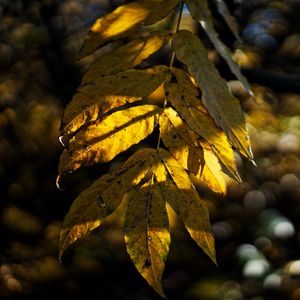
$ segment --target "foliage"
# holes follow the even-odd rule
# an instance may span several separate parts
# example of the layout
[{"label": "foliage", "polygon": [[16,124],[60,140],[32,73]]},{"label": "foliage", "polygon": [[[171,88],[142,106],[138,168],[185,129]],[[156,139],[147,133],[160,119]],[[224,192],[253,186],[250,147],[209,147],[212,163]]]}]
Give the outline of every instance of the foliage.
[{"label": "foliage", "polygon": [[[226,82],[208,59],[207,52],[198,36],[186,30],[178,30],[180,19],[175,34],[168,31],[154,31],[147,34],[147,26],[158,22],[179,7],[180,17],[185,2],[177,0],[138,0],[123,5],[97,20],[90,30],[80,51],[79,58],[83,58],[108,43],[120,39],[127,39],[127,44],[99,56],[88,69],[75,95],[65,110],[61,126],[62,140],[66,145],[59,164],[58,186],[63,175],[71,173],[81,167],[110,161],[118,155],[144,140],[158,128],[159,132],[157,147],[138,150],[117,170],[98,179],[77,197],[65,218],[60,235],[60,257],[69,245],[99,226],[105,218],[114,212],[123,200],[128,202],[124,227],[125,241],[128,252],[138,271],[160,295],[164,296],[161,281],[165,263],[169,251],[170,237],[166,202],[172,207],[182,220],[190,235],[209,257],[216,263],[214,240],[207,210],[202,199],[195,188],[194,183],[203,182],[213,191],[222,194],[226,193],[225,172],[239,183],[240,179],[235,162],[233,147],[252,162],[253,157],[243,114],[238,101],[230,92]],[[206,0],[186,0],[187,5],[192,17],[200,23],[221,55],[248,92],[251,92],[248,82],[241,74],[228,49],[220,40],[214,29],[212,17]],[[171,41],[173,54],[170,65],[159,65],[143,68],[140,64]],[[164,85],[164,104],[145,102],[145,98]],[[173,68],[174,56],[183,64],[181,68]],[[137,36],[139,29],[144,35]]]}]

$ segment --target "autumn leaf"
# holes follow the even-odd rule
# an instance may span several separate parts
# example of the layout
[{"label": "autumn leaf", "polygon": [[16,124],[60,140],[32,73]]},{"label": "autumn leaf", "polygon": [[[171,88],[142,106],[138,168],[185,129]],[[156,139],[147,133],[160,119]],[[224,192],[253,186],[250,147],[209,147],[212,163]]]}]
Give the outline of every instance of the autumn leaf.
[{"label": "autumn leaf", "polygon": [[86,84],[98,78],[103,76],[117,73],[125,70],[130,69],[140,64],[144,60],[164,46],[170,41],[171,35],[169,31],[156,31],[158,32],[153,32],[146,36],[135,39],[127,44],[111,51],[96,58],[96,59],[91,65],[88,70],[83,77],[81,84]]},{"label": "autumn leaf", "polygon": [[[82,86],[75,95],[64,111],[61,127],[62,134],[69,134],[73,133],[83,126],[96,120],[99,116],[103,115],[113,109],[124,105],[127,103],[133,103],[149,95],[161,85],[165,79],[168,69],[166,66],[159,65],[152,68],[141,70],[130,69],[119,73],[98,78],[90,84]],[[146,81],[148,85],[144,85]]]},{"label": "autumn leaf", "polygon": [[129,254],[138,271],[157,292],[165,298],[161,282],[167,256],[169,251],[170,238],[168,218],[164,199],[160,190],[157,185],[152,183],[151,180],[127,195],[129,199],[125,220],[124,228],[126,247]]},{"label": "autumn leaf", "polygon": [[[245,76],[241,73],[240,68],[237,64],[232,58],[231,52],[228,48],[220,39],[217,33],[214,28],[213,23],[213,19],[210,10],[208,6],[207,0],[186,0],[187,5],[190,12],[194,20],[199,22],[207,34],[220,55],[221,55],[229,67],[232,72],[243,85],[246,91],[251,95],[254,93],[251,91],[251,87],[248,81]],[[193,51],[197,51],[200,49],[195,49],[192,47],[189,48],[195,50]]]},{"label": "autumn leaf", "polygon": [[196,133],[199,137],[203,138],[211,145],[213,150],[226,169],[236,181],[241,182],[236,167],[233,152],[231,147],[224,132],[217,126],[205,107],[203,105],[199,97],[199,92],[197,88],[191,81],[187,74],[180,69],[172,68],[172,74],[167,76],[165,84],[165,93],[168,100],[191,130]]},{"label": "autumn leaf", "polygon": [[216,256],[214,239],[210,224],[208,212],[194,187],[194,186],[186,171],[167,151],[160,149],[160,155],[172,180],[161,182],[159,185],[166,200],[176,212],[182,220],[191,237],[193,238],[198,245],[211,259],[216,264]]},{"label": "autumn leaf", "polygon": [[212,190],[217,193],[222,194],[226,194],[226,185],[223,173],[218,159],[207,142],[203,140],[199,140],[196,135],[192,132],[178,115],[172,108],[167,108],[160,116],[159,121],[162,140],[175,159],[187,170],[194,174],[196,179],[200,180],[200,182],[205,184]]},{"label": "autumn leaf", "polygon": [[250,145],[248,133],[245,124],[245,120],[240,105],[239,100],[230,93],[227,83],[219,74],[212,62],[209,61],[207,57],[207,52],[198,37],[188,31],[184,30],[175,34],[173,40],[173,45],[177,58],[185,64],[187,65],[189,71],[195,79],[202,92],[202,99],[203,103],[215,121],[225,132],[234,146],[246,157],[251,160],[253,160],[253,156]]},{"label": "autumn leaf", "polygon": [[131,146],[138,143],[152,133],[161,110],[159,107],[152,105],[141,105],[119,111],[105,117],[100,121],[85,128],[83,128],[70,140],[69,147],[63,151],[59,165],[59,174],[62,175],[72,172],[82,166],[88,166],[97,163],[103,163],[111,160],[120,153],[126,150]]},{"label": "autumn leaf", "polygon": [[79,58],[82,58],[92,53],[99,48],[109,42],[115,40],[126,37],[136,30],[141,24],[149,25],[157,22],[167,16],[173,8],[174,9],[178,4],[180,0],[140,0],[128,3],[119,7],[112,12],[98,19],[91,28],[87,36],[79,53]]},{"label": "autumn leaf", "polygon": [[118,171],[111,174],[106,174],[96,181],[76,198],[73,203],[63,222],[60,237],[59,255],[60,257],[70,244],[83,237],[88,233],[98,227],[106,217],[112,213],[120,204],[124,196],[124,194],[139,184],[142,179],[147,175],[152,165],[155,150],[149,149],[142,149],[129,158]]}]

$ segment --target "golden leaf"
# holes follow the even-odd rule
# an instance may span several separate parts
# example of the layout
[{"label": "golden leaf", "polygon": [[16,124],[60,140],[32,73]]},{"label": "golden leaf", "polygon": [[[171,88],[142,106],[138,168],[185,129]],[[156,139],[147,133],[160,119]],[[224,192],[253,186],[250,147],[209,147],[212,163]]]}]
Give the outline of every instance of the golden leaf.
[{"label": "golden leaf", "polygon": [[120,153],[126,150],[131,146],[138,143],[152,133],[156,122],[161,111],[159,107],[152,105],[142,105],[118,111],[87,127],[80,130],[70,141],[68,149],[64,150],[61,156],[59,166],[59,174],[61,175],[72,172],[82,166],[88,166],[97,163],[103,163],[111,160]]},{"label": "golden leaf", "polygon": [[144,149],[137,152],[125,162],[119,170],[111,174],[106,174],[96,181],[87,189],[78,196],[74,201],[64,220],[60,235],[60,248],[59,252],[61,257],[66,248],[77,240],[85,236],[86,234],[99,226],[103,220],[117,208],[121,202],[125,193],[140,183],[140,182],[147,174],[151,167],[155,150],[149,149]]},{"label": "golden leaf", "polygon": [[187,126],[172,108],[167,108],[160,117],[159,120],[161,135],[163,141],[165,145],[180,164],[187,170],[196,175],[195,177],[208,186],[212,190],[217,193],[224,194],[226,193],[226,183],[218,159],[207,142],[197,139],[197,137]]},{"label": "golden leaf", "polygon": [[158,186],[150,181],[138,188],[133,192],[126,195],[129,199],[128,206],[126,214],[124,227],[126,247],[129,254],[138,271],[155,290],[163,297],[165,298],[161,282],[167,256],[169,251],[170,238],[168,218],[164,199]]},{"label": "golden leaf", "polygon": [[245,120],[240,105],[239,100],[230,93],[227,83],[219,74],[212,62],[209,61],[207,57],[207,52],[198,37],[186,30],[185,31],[181,31],[174,35],[173,41],[173,45],[177,58],[185,64],[187,65],[189,71],[195,79],[202,92],[202,101],[215,121],[225,132],[234,146],[246,157],[251,160],[253,160],[253,155],[251,149],[248,133],[245,124]]},{"label": "golden leaf", "polygon": [[163,194],[165,199],[173,208],[178,214],[191,236],[202,250],[211,258],[214,263],[216,263],[216,258],[214,238],[211,228],[208,212],[192,183],[186,171],[167,151],[160,149],[160,155],[170,176],[173,181],[167,181],[159,183],[160,188]]},{"label": "golden leaf", "polygon": [[151,33],[148,35],[134,40],[125,45],[120,47],[100,56],[93,62],[84,76],[82,80],[81,84],[86,84],[102,76],[113,74],[132,68],[140,64],[144,60],[157,51],[169,42],[171,38],[171,35],[169,31],[157,31]]},{"label": "golden leaf", "polygon": [[[240,68],[237,64],[232,58],[232,54],[228,47],[220,40],[217,33],[214,28],[213,23],[213,19],[210,10],[208,6],[207,0],[186,0],[187,5],[190,12],[194,20],[199,21],[201,25],[207,34],[217,50],[226,62],[232,72],[238,79],[242,83],[244,87],[251,96],[254,93],[251,91],[251,87],[248,81],[245,76],[241,73]],[[193,49],[194,51],[198,52],[200,49]],[[194,47],[190,47],[191,50]]]},{"label": "golden leaf", "polygon": [[91,28],[84,42],[79,54],[79,58],[82,58],[92,53],[103,45],[111,41],[126,37],[136,30],[142,23],[146,25],[155,23],[168,15],[170,11],[178,5],[179,0],[140,0],[128,3],[119,7],[112,12],[98,19]]},{"label": "golden leaf", "polygon": [[199,98],[199,93],[197,88],[191,81],[187,74],[183,70],[172,68],[172,74],[167,76],[165,87],[165,91],[167,99],[176,110],[191,130],[195,132],[199,136],[207,141],[211,145],[213,150],[224,166],[234,179],[239,182],[241,181],[236,168],[233,152],[225,134],[215,123],[204,106]]},{"label": "golden leaf", "polygon": [[149,95],[162,84],[168,71],[167,66],[159,65],[154,67],[143,70],[137,70],[133,69],[120,72],[116,74],[98,78],[90,84],[82,86],[75,95],[72,100],[65,109],[61,127],[63,134],[69,134],[73,133],[85,124],[95,121],[100,116],[114,108],[122,106],[128,103],[132,103],[139,100]]}]

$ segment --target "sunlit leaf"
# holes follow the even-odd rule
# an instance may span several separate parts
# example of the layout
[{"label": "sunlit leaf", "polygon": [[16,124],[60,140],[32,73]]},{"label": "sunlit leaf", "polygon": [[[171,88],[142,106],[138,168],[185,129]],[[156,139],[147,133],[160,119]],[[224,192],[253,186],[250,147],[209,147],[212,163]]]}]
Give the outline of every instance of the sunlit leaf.
[{"label": "sunlit leaf", "polygon": [[161,190],[165,198],[178,214],[191,236],[206,254],[216,263],[216,258],[214,238],[211,228],[208,212],[192,183],[185,169],[166,151],[161,149],[160,154],[168,172],[173,181],[166,181],[159,184]]},{"label": "sunlit leaf", "polygon": [[209,61],[207,57],[207,52],[198,37],[188,31],[184,30],[177,33],[173,39],[173,45],[178,59],[187,65],[189,71],[194,77],[202,92],[202,101],[215,121],[225,132],[234,146],[245,156],[251,160],[253,160],[253,156],[250,145],[249,136],[245,124],[245,120],[240,105],[239,100],[230,93],[227,83],[219,74],[212,62]]},{"label": "sunlit leaf", "polygon": [[151,168],[155,151],[151,149],[144,149],[135,153],[132,157],[127,160],[119,170],[111,174],[106,174],[96,181],[87,189],[78,196],[74,201],[69,211],[64,220],[60,235],[60,257],[70,244],[83,237],[89,232],[98,227],[104,219],[116,209],[122,201],[124,194],[134,187],[139,184],[141,180],[145,177]]},{"label": "sunlit leaf", "polygon": [[215,123],[204,106],[199,98],[199,92],[196,86],[191,81],[187,74],[183,70],[172,68],[172,75],[167,76],[167,79],[165,85],[165,92],[168,100],[192,131],[202,138],[204,138],[211,145],[213,150],[227,170],[236,181],[240,181],[235,164],[233,152],[225,134]]},{"label": "sunlit leaf", "polygon": [[241,41],[241,39],[239,35],[239,28],[238,24],[236,20],[231,14],[224,0],[213,0],[216,2],[218,11],[221,14],[227,25],[238,41]]},{"label": "sunlit leaf", "polygon": [[80,130],[70,141],[68,149],[64,150],[61,156],[59,167],[59,174],[61,175],[72,172],[82,166],[86,166],[94,164],[107,162],[111,160],[120,153],[126,150],[131,146],[138,143],[152,133],[161,110],[159,107],[152,105],[142,105],[118,111],[87,127]]},{"label": "sunlit leaf", "polygon": [[157,51],[165,45],[170,41],[171,35],[169,31],[156,31],[158,32],[153,32],[148,35],[144,37],[141,37],[132,41],[127,44],[98,57],[92,64],[87,71],[84,76],[82,80],[82,84],[88,83],[102,76],[113,74],[132,68],[138,65],[152,54]]},{"label": "sunlit leaf", "polygon": [[168,67],[159,65],[154,67],[143,70],[137,70],[133,69],[120,72],[116,74],[98,78],[90,84],[82,86],[75,95],[72,100],[68,105],[65,110],[61,126],[63,134],[69,134],[74,132],[84,125],[96,120],[100,116],[114,108],[140,100],[150,94],[162,84],[168,71]]},{"label": "sunlit leaf", "polygon": [[125,219],[125,223],[124,227],[126,247],[129,254],[138,271],[157,292],[164,298],[164,294],[161,282],[167,256],[169,251],[170,237],[168,219],[165,202],[160,190],[156,184],[152,184],[151,180],[128,195],[129,201]]},{"label": "sunlit leaf", "polygon": [[92,53],[103,45],[113,40],[123,38],[129,35],[139,27],[142,23],[146,25],[155,23],[168,15],[170,11],[176,7],[180,0],[140,0],[128,3],[119,7],[112,12],[98,19],[91,28],[84,42],[79,54],[79,58],[82,58]]},{"label": "sunlit leaf", "polygon": [[[217,50],[226,62],[232,72],[243,85],[249,94],[253,95],[253,92],[251,91],[251,87],[248,81],[245,76],[241,73],[240,68],[235,62],[232,58],[232,54],[230,50],[220,39],[217,33],[214,28],[213,23],[213,19],[210,10],[208,6],[207,0],[186,0],[187,5],[190,12],[194,20],[199,21],[201,25],[207,34]],[[196,53],[199,49],[193,49]],[[189,47],[192,49],[194,47]]]},{"label": "sunlit leaf", "polygon": [[224,194],[226,193],[226,183],[217,157],[212,150],[208,143],[203,140],[199,140],[196,135],[192,132],[172,108],[167,108],[160,117],[159,121],[162,139],[165,145],[180,164],[186,169],[196,175],[195,178],[199,179],[202,184],[206,184],[210,189],[217,193]]}]

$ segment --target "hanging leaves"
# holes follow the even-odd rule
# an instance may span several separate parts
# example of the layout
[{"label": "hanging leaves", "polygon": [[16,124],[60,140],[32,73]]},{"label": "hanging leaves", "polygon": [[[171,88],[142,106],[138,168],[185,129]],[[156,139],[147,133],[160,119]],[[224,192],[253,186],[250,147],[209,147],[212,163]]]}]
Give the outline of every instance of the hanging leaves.
[{"label": "hanging leaves", "polygon": [[235,147],[245,156],[253,161],[253,157],[250,146],[249,137],[245,125],[245,120],[238,101],[230,92],[226,82],[222,79],[212,63],[207,59],[207,52],[199,39],[189,31],[184,30],[174,34],[173,43],[174,50],[178,59],[188,66],[189,71],[194,77],[202,92],[202,99],[203,103],[215,121],[225,132]]},{"label": "hanging leaves", "polygon": [[[149,95],[163,83],[167,72],[167,67],[163,66],[155,66],[155,67],[143,70],[130,69],[116,74],[99,78],[91,84],[81,87],[75,95],[65,110],[61,126],[62,130],[62,134],[70,134],[75,132],[85,124],[95,121],[97,118],[115,108],[122,106],[126,104],[135,102]],[[148,85],[144,85],[146,81]]]},{"label": "hanging leaves", "polygon": [[[96,228],[126,200],[127,206],[124,223],[124,233],[126,248],[137,270],[159,295],[165,297],[162,285],[162,278],[171,241],[168,216],[166,208],[167,203],[175,210],[191,237],[206,254],[216,263],[215,244],[207,209],[192,182],[204,184],[213,191],[222,194],[226,194],[225,172],[235,180],[240,181],[233,154],[232,145],[249,159],[253,159],[244,119],[238,100],[231,95],[226,84],[208,58],[206,50],[199,39],[188,31],[177,31],[174,35],[167,31],[155,31],[143,36],[137,34],[140,27],[158,22],[176,8],[179,3],[182,13],[184,2],[179,0],[140,0],[127,3],[97,20],[90,30],[79,53],[80,58],[88,55],[111,41],[128,37],[126,44],[97,57],[82,78],[81,84],[64,112],[61,127],[62,138],[67,146],[61,154],[58,170],[58,179],[85,166],[110,162],[119,154],[140,143],[150,135],[154,138],[158,133],[158,141],[150,148],[143,148],[135,152],[118,170],[102,176],[76,198],[65,218],[61,229],[59,253],[59,258],[70,245]],[[212,17],[206,0],[185,0],[193,18],[201,23],[217,49],[243,84],[250,90],[247,82],[234,63],[228,50],[219,39],[213,27]],[[158,65],[143,69],[141,63],[170,42],[177,59],[188,68],[173,68],[173,58],[170,66]],[[164,104],[151,105],[144,101],[149,95],[163,89]],[[236,34],[234,24],[220,1],[216,0],[228,24]]]},{"label": "hanging leaves", "polygon": [[97,20],[91,28],[84,42],[79,54],[79,58],[82,58],[92,53],[96,50],[110,41],[126,37],[136,30],[140,26],[142,22],[146,25],[153,24],[167,16],[172,9],[178,5],[179,0],[141,0],[139,1],[134,1],[121,6],[112,12]]}]

